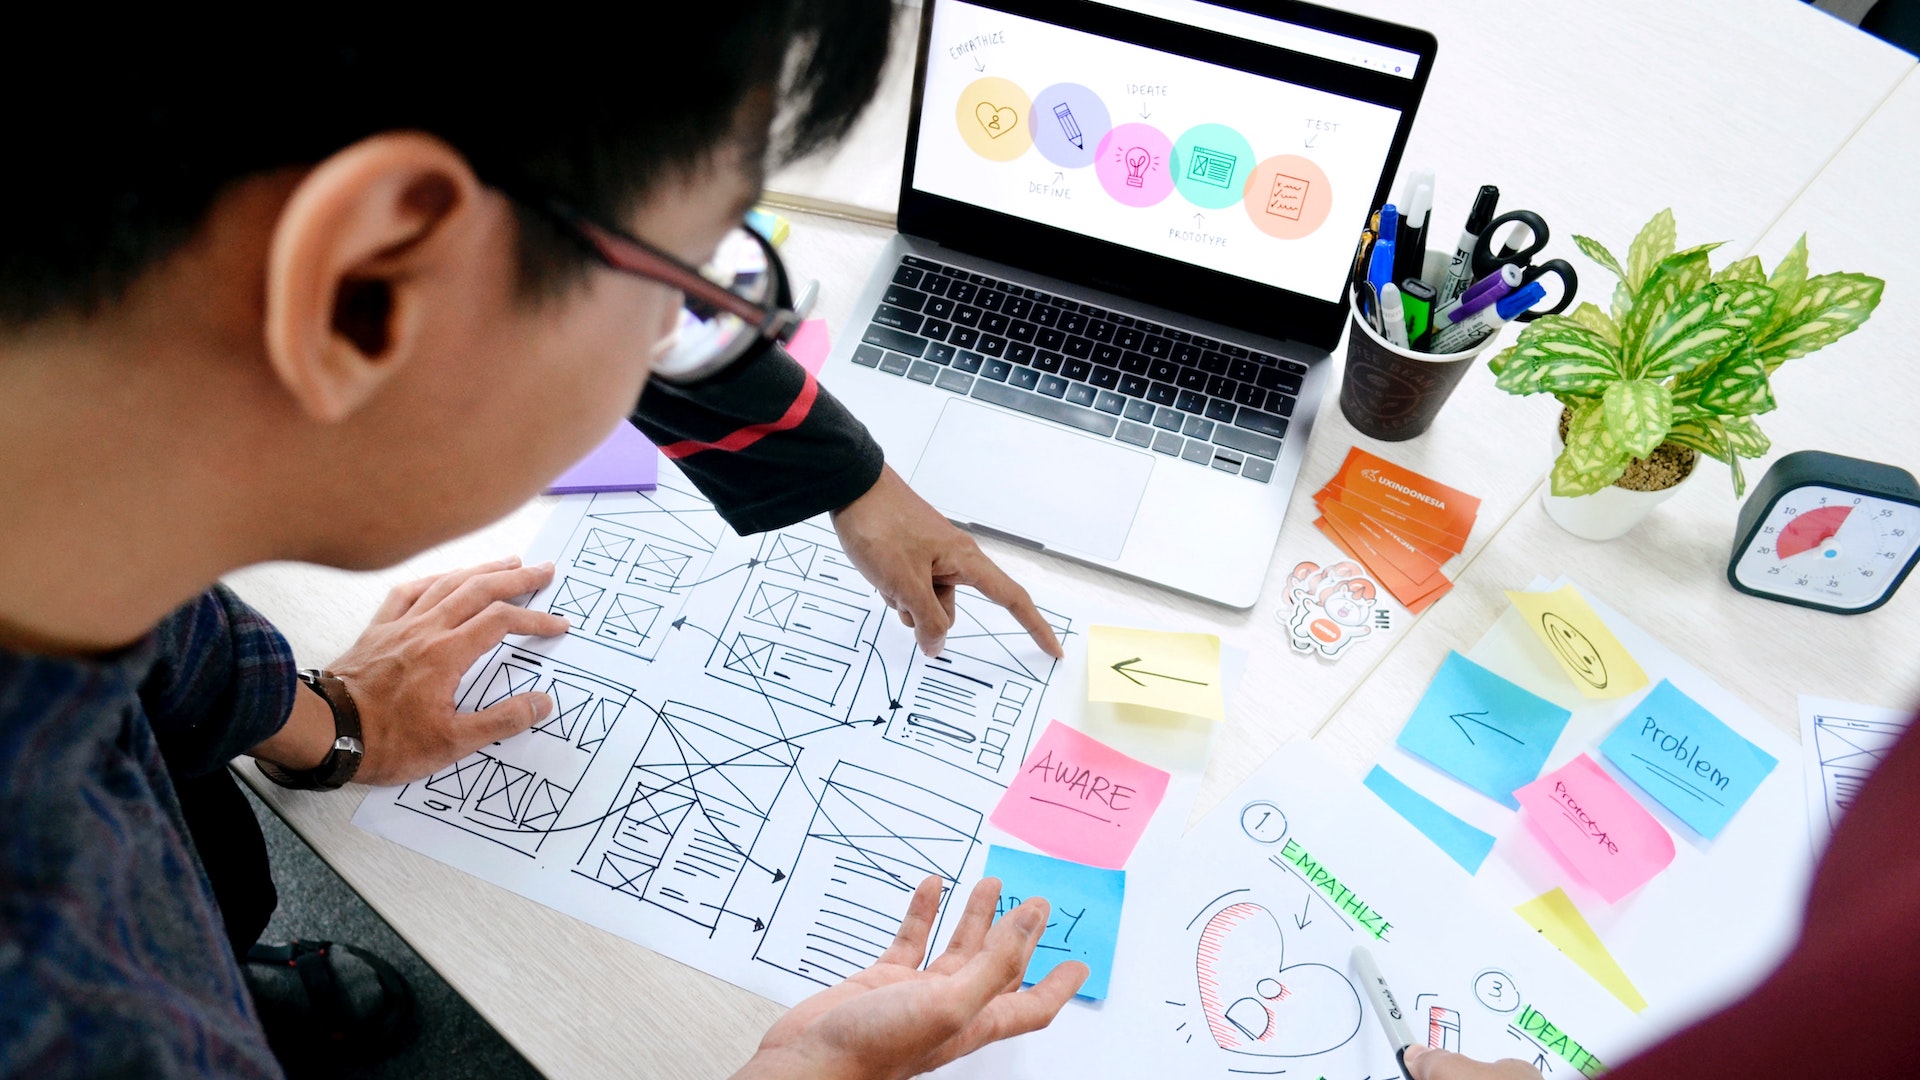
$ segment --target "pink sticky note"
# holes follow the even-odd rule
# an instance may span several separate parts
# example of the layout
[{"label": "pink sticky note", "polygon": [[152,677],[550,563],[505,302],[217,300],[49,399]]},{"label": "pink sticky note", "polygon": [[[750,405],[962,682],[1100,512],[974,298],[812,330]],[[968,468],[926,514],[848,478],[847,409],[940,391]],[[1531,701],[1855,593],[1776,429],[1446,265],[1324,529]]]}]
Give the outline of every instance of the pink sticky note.
[{"label": "pink sticky note", "polygon": [[823,317],[804,320],[785,347],[788,354],[806,370],[817,375],[829,353],[830,341],[827,324]]},{"label": "pink sticky note", "polygon": [[547,494],[568,494],[615,491],[650,490],[657,485],[658,454],[655,446],[628,421],[622,420],[607,440],[555,480],[547,489]]},{"label": "pink sticky note", "polygon": [[1022,766],[1015,780],[990,817],[994,825],[1059,858],[1108,869],[1122,869],[1164,795],[1170,774],[1137,760],[1060,722],[1053,720]]},{"label": "pink sticky note", "polygon": [[1676,851],[1670,834],[1627,792],[1583,752],[1557,770],[1515,790],[1513,794],[1527,812],[1530,824],[1584,881],[1611,904],[1641,886],[1670,864]]}]

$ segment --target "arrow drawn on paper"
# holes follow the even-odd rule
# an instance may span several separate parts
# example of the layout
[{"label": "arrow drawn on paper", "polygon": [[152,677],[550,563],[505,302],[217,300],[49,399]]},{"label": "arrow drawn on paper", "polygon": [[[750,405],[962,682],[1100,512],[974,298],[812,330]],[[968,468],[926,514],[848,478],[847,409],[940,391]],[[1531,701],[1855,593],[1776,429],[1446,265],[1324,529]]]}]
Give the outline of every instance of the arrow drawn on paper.
[{"label": "arrow drawn on paper", "polygon": [[1202,686],[1211,685],[1205,681],[1183,678],[1144,670],[1132,667],[1142,661],[1141,656],[1114,663],[1110,668],[1138,686],[1147,685],[1138,676],[1146,676],[1194,685]]}]

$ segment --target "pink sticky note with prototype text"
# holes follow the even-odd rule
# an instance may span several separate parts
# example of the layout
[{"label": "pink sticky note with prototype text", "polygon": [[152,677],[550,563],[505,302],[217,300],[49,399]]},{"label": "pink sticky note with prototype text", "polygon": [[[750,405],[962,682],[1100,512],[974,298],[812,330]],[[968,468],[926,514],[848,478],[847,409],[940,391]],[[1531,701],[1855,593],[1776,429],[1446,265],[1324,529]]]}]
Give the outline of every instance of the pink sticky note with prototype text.
[{"label": "pink sticky note with prototype text", "polygon": [[1529,823],[1585,882],[1610,904],[1639,888],[1671,863],[1675,854],[1674,842],[1664,827],[1584,752],[1560,768],[1512,792],[1529,816]]},{"label": "pink sticky note with prototype text", "polygon": [[989,819],[994,825],[1059,858],[1108,869],[1122,869],[1162,799],[1169,781],[1169,773],[1138,760],[1057,721],[1052,720]]},{"label": "pink sticky note with prototype text", "polygon": [[830,339],[826,319],[814,318],[803,321],[785,347],[788,354],[809,372],[817,375],[829,353]]}]

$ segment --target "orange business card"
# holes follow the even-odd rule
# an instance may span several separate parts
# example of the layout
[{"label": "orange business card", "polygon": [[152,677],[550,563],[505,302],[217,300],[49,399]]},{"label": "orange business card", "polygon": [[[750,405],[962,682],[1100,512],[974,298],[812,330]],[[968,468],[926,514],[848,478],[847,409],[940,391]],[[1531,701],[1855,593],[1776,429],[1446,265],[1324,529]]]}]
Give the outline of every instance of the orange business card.
[{"label": "orange business card", "polygon": [[1313,524],[1348,555],[1366,566],[1382,585],[1412,613],[1417,614],[1451,589],[1452,584],[1443,574],[1436,571],[1423,582],[1416,583],[1398,569],[1389,559],[1360,536],[1342,531],[1338,525],[1327,517],[1320,517]]},{"label": "orange business card", "polygon": [[1422,586],[1440,571],[1440,563],[1421,552],[1412,542],[1337,500],[1330,500],[1321,506],[1322,514],[1344,534],[1366,544],[1387,561],[1413,585]]},{"label": "orange business card", "polygon": [[1353,447],[1332,482],[1361,496],[1383,504],[1418,522],[1463,541],[1469,535],[1480,504],[1479,499]]},{"label": "orange business card", "polygon": [[1382,504],[1359,495],[1335,483],[1331,483],[1314,496],[1316,505],[1323,513],[1328,503],[1338,503],[1376,522],[1412,544],[1428,557],[1442,563],[1461,553],[1465,544],[1464,538],[1453,537],[1418,522]]}]

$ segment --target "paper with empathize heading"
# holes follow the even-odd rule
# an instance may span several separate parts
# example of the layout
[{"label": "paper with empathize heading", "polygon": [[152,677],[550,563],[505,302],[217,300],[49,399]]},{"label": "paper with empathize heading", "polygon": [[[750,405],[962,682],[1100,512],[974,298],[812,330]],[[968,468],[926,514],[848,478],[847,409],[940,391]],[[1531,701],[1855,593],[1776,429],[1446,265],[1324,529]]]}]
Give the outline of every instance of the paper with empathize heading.
[{"label": "paper with empathize heading", "polygon": [[569,617],[571,630],[557,639],[513,638],[485,654],[457,689],[456,706],[471,711],[523,690],[550,693],[558,709],[528,732],[488,747],[416,783],[369,791],[354,819],[362,827],[786,1005],[865,968],[889,946],[914,889],[928,875],[946,882],[933,942],[943,948],[971,884],[983,875],[992,812],[1048,719],[1099,727],[1099,739],[1169,773],[1167,792],[1141,846],[1177,839],[1204,772],[1211,722],[1134,724],[1085,703],[1085,620],[1038,602],[1068,652],[1062,662],[1045,655],[1005,609],[961,589],[945,652],[930,659],[854,567],[825,518],[745,539],[734,534],[672,464],[663,464],[656,491],[562,499],[524,559],[556,562],[555,578],[528,603]]},{"label": "paper with empathize heading", "polygon": [[1413,1030],[1485,1061],[1512,1056],[1550,1070],[1549,1077],[1591,1076],[1645,1042],[1640,1020],[1509,911],[1488,907],[1465,873],[1310,742],[1296,741],[1281,749],[1189,832],[1169,866],[1128,871],[1126,907],[1108,995],[1094,1024],[1067,1033],[1049,1029],[985,1049],[939,1074],[983,1078],[1085,1076],[1243,1079],[1249,1075],[1397,1077],[1395,1050],[1366,1011],[1350,959],[1354,945],[1365,945],[1415,1021]]},{"label": "paper with empathize heading", "polygon": [[1823,850],[1835,829],[1879,764],[1906,732],[1914,715],[1910,712],[1800,694],[1798,701],[1802,757],[1810,836],[1815,853]]},{"label": "paper with empathize heading", "polygon": [[1093,701],[1139,705],[1171,712],[1218,720],[1224,718],[1219,637],[1212,634],[1161,631],[1129,627],[1093,626],[1088,630],[1088,698]]},{"label": "paper with empathize heading", "polygon": [[1163,770],[1135,759],[1095,739],[1056,721],[1049,724],[989,818],[992,824],[1050,854],[1073,861],[1111,869],[1123,868],[1165,794],[1170,774]]}]

